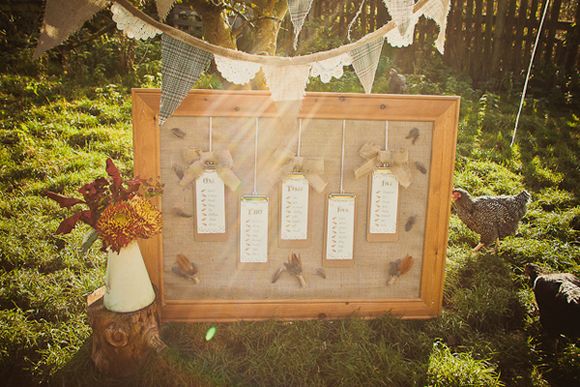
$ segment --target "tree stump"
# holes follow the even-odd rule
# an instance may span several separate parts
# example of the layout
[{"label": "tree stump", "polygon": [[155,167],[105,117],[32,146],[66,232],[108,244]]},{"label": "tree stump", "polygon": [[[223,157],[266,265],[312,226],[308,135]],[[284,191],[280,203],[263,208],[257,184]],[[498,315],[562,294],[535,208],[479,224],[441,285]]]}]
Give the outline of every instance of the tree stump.
[{"label": "tree stump", "polygon": [[104,288],[100,288],[87,298],[89,323],[93,329],[91,358],[97,369],[110,376],[121,377],[131,375],[137,371],[151,352],[160,352],[167,347],[159,337],[159,323],[157,299],[150,305],[135,312],[123,313],[112,312],[106,309],[103,304]]}]

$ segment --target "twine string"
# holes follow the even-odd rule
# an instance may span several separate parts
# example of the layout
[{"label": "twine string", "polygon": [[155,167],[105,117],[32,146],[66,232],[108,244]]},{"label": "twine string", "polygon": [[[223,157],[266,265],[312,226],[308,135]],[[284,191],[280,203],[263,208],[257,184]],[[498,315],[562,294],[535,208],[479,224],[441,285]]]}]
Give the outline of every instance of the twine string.
[{"label": "twine string", "polygon": [[301,144],[302,126],[302,119],[299,119],[298,131],[297,148],[297,157],[300,157],[301,155]]},{"label": "twine string", "polygon": [[209,120],[209,134],[208,132],[209,140],[209,152],[212,152],[213,150],[213,125],[212,118],[210,115]]},{"label": "twine string", "polygon": [[256,117],[255,124],[255,140],[254,157],[254,161],[253,182],[253,192],[252,190],[253,195],[257,195],[257,170],[258,152],[258,148],[259,126],[259,119],[260,118]]},{"label": "twine string", "polygon": [[344,184],[344,167],[345,145],[345,138],[346,124],[346,120],[342,120],[342,133],[341,154],[340,175],[340,187],[339,192],[342,194],[344,191],[343,182]]},{"label": "twine string", "polygon": [[385,150],[388,150],[388,140],[389,126],[389,122],[387,121],[385,121],[384,137],[384,144]]}]

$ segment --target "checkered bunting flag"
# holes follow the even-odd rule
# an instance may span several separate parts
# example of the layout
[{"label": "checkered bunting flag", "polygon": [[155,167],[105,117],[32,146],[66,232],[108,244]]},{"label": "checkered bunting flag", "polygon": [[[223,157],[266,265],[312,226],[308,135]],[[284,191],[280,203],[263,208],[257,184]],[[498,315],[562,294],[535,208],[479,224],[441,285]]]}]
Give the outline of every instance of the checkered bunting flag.
[{"label": "checkered bunting flag", "polygon": [[310,10],[313,0],[288,0],[288,8],[290,15],[291,21],[293,25],[294,38],[293,45],[294,50],[297,48],[298,38],[302,28],[305,20]]},{"label": "checkered bunting flag", "polygon": [[383,37],[354,49],[350,53],[352,60],[352,65],[364,89],[367,94],[371,93],[371,91],[373,84],[384,41]]},{"label": "checkered bunting flag", "polygon": [[200,76],[202,72],[208,68],[212,58],[212,54],[192,46],[163,34],[162,37],[162,80],[159,125],[163,125],[166,120],[179,106]]}]

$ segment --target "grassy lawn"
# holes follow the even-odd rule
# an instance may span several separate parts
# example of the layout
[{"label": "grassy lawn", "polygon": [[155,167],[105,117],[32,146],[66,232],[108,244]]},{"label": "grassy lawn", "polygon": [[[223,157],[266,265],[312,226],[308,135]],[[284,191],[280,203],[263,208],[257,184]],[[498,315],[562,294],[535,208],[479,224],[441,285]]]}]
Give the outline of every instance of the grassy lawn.
[{"label": "grassy lawn", "polygon": [[[424,74],[409,76],[411,93],[462,95],[455,184],[478,194],[515,194],[525,187],[534,197],[517,235],[506,239],[497,255],[469,253],[479,239],[453,215],[451,221],[442,317],[427,321],[403,321],[387,315],[373,320],[348,319],[339,321],[267,322],[219,324],[216,337],[207,343],[203,338],[210,324],[165,324],[161,335],[171,349],[151,359],[141,374],[127,380],[108,380],[93,369],[89,358],[91,333],[85,311],[85,296],[101,285],[106,260],[96,244],[85,257],[78,250],[85,231],[82,227],[66,237],[52,234],[66,212],[41,194],[47,189],[74,195],[81,184],[101,175],[106,157],[113,157],[127,174],[132,168],[129,89],[120,82],[113,84],[103,80],[88,85],[66,78],[1,74],[0,79],[0,295],[0,377],[3,385],[26,385],[39,382],[71,385],[187,385],[193,383],[227,385],[359,385],[520,386],[539,385],[565,386],[580,385],[580,349],[578,341],[562,339],[556,351],[544,343],[532,293],[523,274],[523,266],[531,261],[553,271],[571,271],[580,276],[580,202],[578,198],[580,121],[570,104],[561,103],[570,96],[543,98],[539,89],[528,99],[515,148],[508,147],[518,100],[508,93],[502,95],[472,89],[468,81],[437,64]],[[312,80],[309,90],[361,91],[354,74],[348,72],[342,80],[325,85]],[[388,60],[381,64],[374,92],[386,92]],[[219,80],[207,75],[200,83],[200,87],[219,87]],[[137,84],[146,86],[157,81],[143,76]]]}]

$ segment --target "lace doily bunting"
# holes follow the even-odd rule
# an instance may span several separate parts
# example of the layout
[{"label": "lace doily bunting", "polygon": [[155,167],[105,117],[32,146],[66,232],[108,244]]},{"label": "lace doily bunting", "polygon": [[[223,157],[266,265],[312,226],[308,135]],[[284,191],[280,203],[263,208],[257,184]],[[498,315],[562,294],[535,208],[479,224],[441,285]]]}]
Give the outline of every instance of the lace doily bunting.
[{"label": "lace doily bunting", "polygon": [[216,55],[214,55],[214,59],[217,69],[226,80],[235,84],[242,85],[247,83],[254,78],[256,74],[260,69],[260,64],[252,62],[234,60]]},{"label": "lace doily bunting", "polygon": [[310,73],[310,76],[314,77],[319,76],[323,83],[328,83],[333,77],[337,79],[341,78],[344,72],[343,67],[347,66],[352,64],[352,59],[348,53],[346,53],[333,58],[322,61],[313,63]]},{"label": "lace doily bunting", "polygon": [[112,18],[115,22],[118,29],[122,31],[130,38],[144,40],[146,40],[154,37],[162,32],[153,26],[132,15],[132,14],[123,7],[117,3],[113,3],[110,9],[113,15]]},{"label": "lace doily bunting", "polygon": [[434,20],[439,27],[439,32],[435,42],[435,46],[440,53],[444,54],[445,36],[447,24],[447,19],[450,9],[450,0],[432,0],[423,7],[422,11],[425,17]]}]

